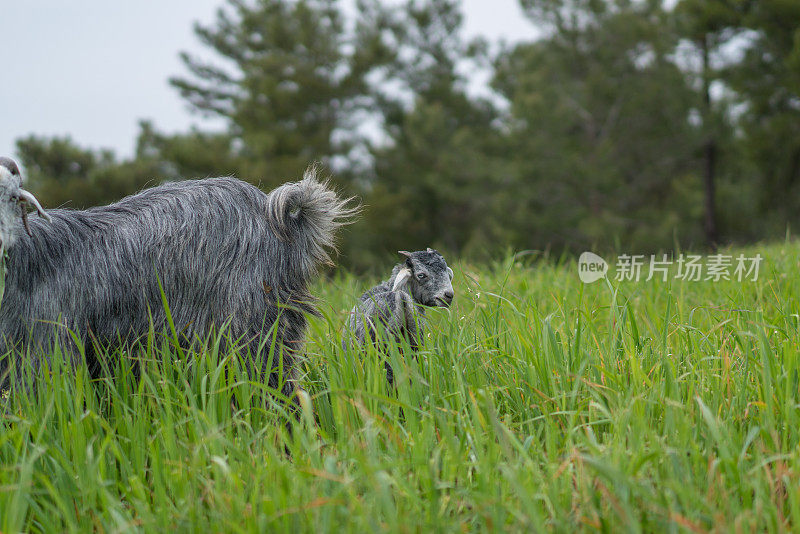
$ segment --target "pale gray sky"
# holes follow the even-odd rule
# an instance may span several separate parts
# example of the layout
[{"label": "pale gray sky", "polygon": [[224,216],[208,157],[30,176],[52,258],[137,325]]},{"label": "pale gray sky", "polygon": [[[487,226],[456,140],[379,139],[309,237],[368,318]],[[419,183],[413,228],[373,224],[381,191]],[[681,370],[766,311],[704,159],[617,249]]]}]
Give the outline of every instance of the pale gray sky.
[{"label": "pale gray sky", "polygon": [[[167,81],[169,76],[185,72],[178,58],[179,50],[203,51],[192,33],[193,21],[210,22],[223,0],[82,0],[71,2],[60,0],[0,0],[2,23],[0,52],[0,155],[14,155],[14,139],[30,134],[47,135],[69,135],[82,146],[111,148],[124,157],[133,152],[138,119],[152,119],[159,130],[170,132],[186,130],[191,124],[207,124],[199,117],[192,115]],[[466,34],[511,41],[532,38],[535,29],[522,17],[517,0],[464,0]]]}]

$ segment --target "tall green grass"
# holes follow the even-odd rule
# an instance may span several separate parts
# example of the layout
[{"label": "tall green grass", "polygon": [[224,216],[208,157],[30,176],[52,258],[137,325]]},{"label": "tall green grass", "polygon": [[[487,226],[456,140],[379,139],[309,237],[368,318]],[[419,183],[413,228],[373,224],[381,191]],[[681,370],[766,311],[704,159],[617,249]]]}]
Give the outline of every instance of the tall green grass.
[{"label": "tall green grass", "polygon": [[[798,529],[800,509],[798,434],[800,430],[800,245],[788,244],[734,251],[765,256],[758,282],[579,282],[575,263],[509,259],[491,266],[456,265],[454,308],[430,311],[427,343],[417,359],[404,358],[396,348],[390,354],[398,388],[387,386],[381,356],[371,348],[363,355],[341,348],[342,322],[358,295],[375,281],[343,275],[316,285],[324,317],[311,320],[302,371],[302,409],[297,420],[265,386],[248,380],[237,355],[218,337],[189,362],[167,334],[152,334],[145,351],[108,354],[109,370],[102,379],[91,380],[86,369],[68,370],[57,353],[31,390],[6,392],[0,436],[0,531],[341,531],[459,532],[476,530],[741,531]],[[135,360],[141,366],[138,380],[131,369]]]}]

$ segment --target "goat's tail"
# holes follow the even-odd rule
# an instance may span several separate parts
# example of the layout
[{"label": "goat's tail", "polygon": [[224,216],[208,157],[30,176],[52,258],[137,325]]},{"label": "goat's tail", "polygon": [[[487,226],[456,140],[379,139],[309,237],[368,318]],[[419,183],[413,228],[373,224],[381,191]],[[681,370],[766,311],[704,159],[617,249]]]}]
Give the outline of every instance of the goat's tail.
[{"label": "goat's tail", "polygon": [[311,274],[319,264],[332,264],[328,251],[336,251],[335,233],[340,226],[352,223],[361,208],[355,197],[340,198],[327,181],[317,179],[318,169],[314,164],[305,171],[302,181],[283,184],[268,195],[267,217],[273,230],[280,239],[297,248],[295,257],[303,263],[304,272]]}]

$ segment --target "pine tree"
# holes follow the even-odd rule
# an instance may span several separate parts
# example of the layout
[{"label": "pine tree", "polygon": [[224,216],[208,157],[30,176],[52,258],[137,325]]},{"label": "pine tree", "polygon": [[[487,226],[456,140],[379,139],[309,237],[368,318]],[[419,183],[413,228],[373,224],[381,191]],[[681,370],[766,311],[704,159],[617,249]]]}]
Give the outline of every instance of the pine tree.
[{"label": "pine tree", "polygon": [[513,241],[517,247],[538,248],[550,245],[580,250],[598,244],[607,246],[616,239],[629,250],[651,251],[671,246],[676,236],[691,243],[699,234],[691,220],[700,200],[698,188],[691,183],[695,141],[688,119],[694,95],[671,58],[677,41],[669,26],[669,15],[657,2],[525,0],[525,15],[546,32],[539,41],[520,44],[498,57],[494,85],[510,104],[509,136],[513,191],[508,200],[509,225],[516,229]]},{"label": "pine tree", "polygon": [[240,175],[270,185],[297,178],[310,163],[320,160],[330,163],[334,157],[347,154],[351,146],[337,140],[337,133],[349,130],[363,85],[359,62],[361,51],[357,51],[344,30],[342,15],[337,0],[259,0],[252,2],[228,0],[226,7],[218,10],[215,23],[209,26],[196,25],[195,34],[217,57],[212,63],[184,53],[182,59],[189,72],[188,76],[172,78],[171,82],[193,109],[203,114],[225,119],[241,159]]},{"label": "pine tree", "polygon": [[467,93],[467,80],[459,70],[483,55],[482,42],[467,42],[462,33],[463,18],[460,2],[449,0],[412,0],[383,15],[386,40],[392,43],[383,79],[373,87],[387,141],[372,147],[375,172],[371,197],[381,195],[403,209],[392,211],[392,218],[376,220],[375,224],[383,226],[382,239],[376,245],[387,250],[439,246],[454,252],[486,244],[486,233],[491,232],[492,218],[489,213],[493,191],[491,161],[498,133],[493,123],[498,114],[489,102],[473,97]]}]

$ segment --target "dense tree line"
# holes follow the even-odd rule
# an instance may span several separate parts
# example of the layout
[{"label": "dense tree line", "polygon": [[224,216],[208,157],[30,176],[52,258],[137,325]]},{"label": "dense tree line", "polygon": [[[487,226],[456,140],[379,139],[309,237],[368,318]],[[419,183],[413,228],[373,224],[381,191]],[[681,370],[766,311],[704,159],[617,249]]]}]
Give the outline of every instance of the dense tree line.
[{"label": "dense tree line", "polygon": [[[615,247],[630,252],[649,252],[683,246],[697,247],[778,237],[800,223],[800,2],[776,0],[519,0],[535,39],[511,45],[464,38],[463,14],[458,0],[358,1],[355,20],[348,19],[337,0],[227,0],[210,26],[197,25],[194,32],[215,59],[209,62],[183,53],[186,70],[170,82],[197,113],[224,119],[226,131],[163,135],[153,123],[141,122],[135,157],[121,162],[112,153],[78,147],[68,139],[20,138],[17,149],[40,199],[47,205],[81,207],[108,202],[158,181],[214,175],[236,175],[267,188],[300,175],[309,162],[322,161],[346,190],[361,196],[367,206],[361,221],[346,234],[344,262],[363,269],[394,250],[436,246],[453,253],[481,256],[506,248],[563,251]],[[489,91],[477,90],[474,76],[489,76]]]}]

